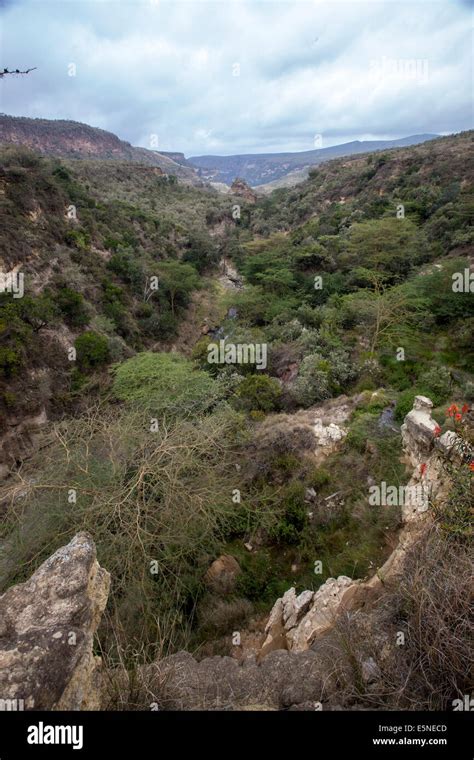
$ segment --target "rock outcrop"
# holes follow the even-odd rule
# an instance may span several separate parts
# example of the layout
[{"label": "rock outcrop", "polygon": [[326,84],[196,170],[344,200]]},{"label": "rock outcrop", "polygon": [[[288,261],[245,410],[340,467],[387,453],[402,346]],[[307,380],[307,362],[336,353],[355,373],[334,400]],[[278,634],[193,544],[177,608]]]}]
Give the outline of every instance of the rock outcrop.
[{"label": "rock outcrop", "polygon": [[305,709],[320,709],[322,700],[326,699],[335,686],[328,660],[316,651],[293,653],[280,651],[272,653],[259,664],[253,656],[239,662],[234,658],[217,656],[205,658],[199,662],[188,652],[180,652],[141,669],[141,680],[146,686],[147,695],[156,695],[158,709],[177,710],[277,710],[305,704]]},{"label": "rock outcrop", "polygon": [[426,397],[416,396],[413,408],[406,417],[401,430],[406,462],[414,471],[405,489],[405,498],[401,506],[403,527],[400,532],[397,546],[385,563],[368,582],[354,581],[344,576],[328,579],[316,592],[306,591],[297,596],[294,588],[289,589],[274,605],[265,630],[266,636],[260,652],[260,658],[277,649],[287,649],[294,652],[309,650],[315,640],[333,626],[339,614],[362,607],[378,597],[387,581],[401,573],[407,552],[424,532],[431,519],[429,508],[430,500],[443,498],[449,489],[450,481],[445,465],[446,461],[456,456],[456,434],[448,431],[438,438],[441,429],[431,417],[432,401]]},{"label": "rock outcrop", "polygon": [[355,583],[347,576],[340,576],[336,579],[330,577],[315,593],[307,589],[297,596],[294,587],[290,588],[276,603],[273,608],[265,630],[266,638],[260,653],[261,658],[274,649],[286,648],[296,652],[303,651],[309,648],[317,636],[327,631],[333,625],[336,613],[341,609],[341,604],[347,589]]},{"label": "rock outcrop", "polygon": [[433,407],[431,400],[423,396],[416,396],[412,410],[407,414],[401,429],[404,449],[408,464],[415,468],[425,461],[429,456],[431,452],[437,428],[437,424],[431,417],[431,411]]},{"label": "rock outcrop", "polygon": [[79,533],[65,546],[59,549],[39,567],[27,582],[9,588],[0,598],[0,695],[10,709],[40,710],[67,710],[100,709],[98,668],[101,660],[93,655],[93,638],[107,601],[110,577],[98,564],[94,543],[87,533]]},{"label": "rock outcrop", "polygon": [[230,193],[236,196],[242,197],[242,198],[251,203],[256,203],[257,196],[244,179],[236,178],[233,182],[230,189]]}]

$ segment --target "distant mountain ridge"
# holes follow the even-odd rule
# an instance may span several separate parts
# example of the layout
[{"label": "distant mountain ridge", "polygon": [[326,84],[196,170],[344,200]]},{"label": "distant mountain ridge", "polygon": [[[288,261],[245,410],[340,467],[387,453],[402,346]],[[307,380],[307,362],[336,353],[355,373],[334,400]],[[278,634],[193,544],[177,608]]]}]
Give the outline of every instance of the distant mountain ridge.
[{"label": "distant mountain ridge", "polygon": [[165,174],[172,174],[184,180],[195,182],[199,181],[194,170],[180,161],[173,160],[172,155],[179,156],[183,154],[163,154],[157,151],[133,146],[110,132],[79,122],[63,120],[34,119],[26,117],[15,117],[0,113],[0,143],[23,145],[42,154],[71,159],[91,159],[127,161],[160,168]]},{"label": "distant mountain ridge", "polygon": [[235,177],[241,178],[253,186],[259,186],[279,179],[296,170],[301,170],[335,158],[374,151],[414,145],[439,137],[435,134],[420,134],[394,140],[356,141],[330,147],[300,152],[293,152],[258,154],[246,154],[227,156],[207,155],[190,157],[187,161],[187,165],[196,167],[202,179],[207,181],[231,184]]},{"label": "distant mountain ridge", "polygon": [[68,120],[37,119],[0,114],[0,143],[6,144],[23,145],[44,155],[68,159],[89,159],[131,162],[161,169],[164,173],[174,175],[182,181],[197,184],[209,182],[221,186],[231,186],[237,177],[251,186],[258,187],[264,192],[278,186],[295,184],[304,179],[309,168],[335,158],[382,150],[419,144],[439,136],[432,134],[415,135],[395,140],[357,141],[310,151],[257,154],[240,154],[229,156],[206,155],[187,158],[180,151],[159,151],[133,146],[113,133],[84,123]]}]

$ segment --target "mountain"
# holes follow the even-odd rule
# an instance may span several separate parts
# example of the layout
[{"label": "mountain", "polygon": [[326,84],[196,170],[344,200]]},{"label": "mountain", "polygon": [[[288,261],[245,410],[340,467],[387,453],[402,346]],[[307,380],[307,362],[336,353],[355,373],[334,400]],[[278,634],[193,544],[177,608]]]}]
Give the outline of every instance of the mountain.
[{"label": "mountain", "polygon": [[355,141],[325,148],[299,152],[294,152],[259,154],[248,154],[225,156],[204,155],[189,157],[187,164],[197,168],[202,179],[209,181],[231,184],[235,177],[241,178],[254,187],[278,180],[292,172],[316,165],[334,158],[369,152],[419,144],[438,137],[434,134],[421,134],[394,140],[362,141]]},{"label": "mountain", "polygon": [[[52,156],[67,159],[92,159],[125,161],[159,168],[165,173],[194,183],[198,180],[193,169],[185,165],[183,154],[163,154],[157,151],[133,146],[110,132],[78,122],[66,120],[33,119],[25,117],[14,117],[0,113],[0,143],[23,145],[43,155]],[[175,156],[183,159],[174,160]]]},{"label": "mountain", "polygon": [[237,177],[252,186],[261,186],[261,191],[266,192],[278,187],[294,185],[306,178],[310,167],[335,158],[370,152],[419,144],[437,137],[431,134],[414,135],[396,140],[370,141],[356,141],[311,151],[223,156],[195,156],[187,159],[181,151],[157,151],[133,146],[112,133],[80,122],[65,120],[34,119],[0,114],[0,143],[7,144],[23,145],[41,154],[66,159],[90,159],[129,162],[160,168],[166,175],[174,175],[183,181],[193,183],[212,182],[218,190],[224,185],[230,186]]}]

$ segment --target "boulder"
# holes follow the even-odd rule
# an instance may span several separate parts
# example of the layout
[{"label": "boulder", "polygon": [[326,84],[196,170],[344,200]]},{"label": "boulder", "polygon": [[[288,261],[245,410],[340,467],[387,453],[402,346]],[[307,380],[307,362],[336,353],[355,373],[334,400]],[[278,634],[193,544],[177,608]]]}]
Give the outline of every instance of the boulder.
[{"label": "boulder", "polygon": [[205,579],[206,585],[214,591],[222,594],[229,593],[234,589],[236,580],[241,571],[240,565],[232,555],[222,555],[213,562],[205,574]]},{"label": "boulder", "polygon": [[110,576],[98,563],[94,543],[87,533],[79,533],[65,546],[59,549],[37,569],[28,581],[11,587],[0,597],[0,693],[2,698],[21,705],[20,709],[33,710],[66,710],[99,709],[99,674],[100,658],[93,656],[93,639],[108,598]]}]

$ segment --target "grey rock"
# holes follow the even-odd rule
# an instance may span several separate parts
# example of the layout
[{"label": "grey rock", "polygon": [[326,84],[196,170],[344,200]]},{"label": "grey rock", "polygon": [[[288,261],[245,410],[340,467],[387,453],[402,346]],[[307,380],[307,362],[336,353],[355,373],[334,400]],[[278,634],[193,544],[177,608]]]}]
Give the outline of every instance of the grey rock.
[{"label": "grey rock", "polygon": [[93,656],[93,638],[107,601],[110,575],[98,565],[94,543],[87,533],[79,533],[65,546],[59,549],[41,565],[27,582],[9,588],[0,598],[0,698],[7,700],[23,700],[24,709],[47,710],[65,710],[98,709],[100,705],[98,669],[101,660]]}]

